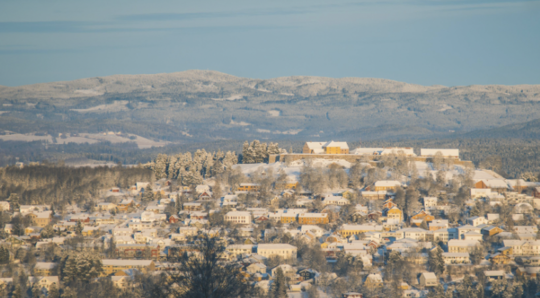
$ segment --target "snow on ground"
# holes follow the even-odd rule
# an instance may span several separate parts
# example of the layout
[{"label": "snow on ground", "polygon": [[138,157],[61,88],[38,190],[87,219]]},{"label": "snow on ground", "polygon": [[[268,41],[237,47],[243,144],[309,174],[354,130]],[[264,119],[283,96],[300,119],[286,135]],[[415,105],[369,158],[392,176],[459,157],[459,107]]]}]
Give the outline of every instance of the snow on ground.
[{"label": "snow on ground", "polygon": [[50,135],[42,136],[37,136],[33,134],[23,134],[13,133],[15,134],[4,135],[0,135],[0,140],[7,141],[24,141],[28,142],[37,141],[46,141],[50,143],[52,143],[52,138]]},{"label": "snow on ground", "polygon": [[232,95],[226,98],[212,98],[212,100],[217,101],[232,101],[236,100],[241,99],[246,95],[242,94],[234,94],[236,95]]},{"label": "snow on ground", "polygon": [[[131,134],[123,135],[122,136],[109,133],[82,133],[77,136],[68,136],[64,138],[56,137],[56,144],[65,144],[72,143],[83,144],[85,143],[92,144],[103,141],[108,141],[112,143],[116,143],[135,142],[140,149],[155,147],[162,147],[170,143],[166,141],[155,141],[139,136]],[[42,136],[38,136],[34,134],[22,134],[14,133],[12,134],[0,135],[0,140],[7,141],[24,141],[28,142],[37,141],[45,141],[52,144],[53,142],[52,136],[48,135]],[[135,139],[130,139],[131,136],[135,136]]]},{"label": "snow on ground", "polygon": [[252,124],[243,121],[237,122],[236,122],[233,120],[231,120],[229,125],[238,126],[248,126]]},{"label": "snow on ground", "polygon": [[[139,136],[131,134],[127,134],[127,136],[110,133],[83,133],[75,137],[69,136],[65,138],[57,138],[57,143],[61,144],[74,143],[90,143],[90,144],[102,141],[108,141],[112,143],[116,143],[135,142],[140,149],[144,149],[154,147],[162,147],[170,143],[166,141],[155,141]],[[133,140],[128,137],[134,136],[137,137]]]},{"label": "snow on ground", "polygon": [[73,111],[80,113],[89,113],[110,112],[116,112],[130,109],[126,106],[128,103],[128,101],[124,100],[120,101],[115,101],[114,103],[110,104],[105,104],[92,107],[84,109],[70,109]]},{"label": "snow on ground", "polygon": [[[428,169],[434,179],[436,179],[436,174],[437,172],[433,167],[432,163],[428,163],[419,161],[415,161],[419,176],[423,178],[426,172],[426,169]],[[451,171],[447,171],[446,176],[447,181],[451,180],[453,177],[464,173],[465,172],[463,167],[459,165],[454,165],[454,169]]]},{"label": "snow on ground", "polygon": [[103,91],[99,91],[92,89],[82,89],[80,90],[75,90],[74,93],[79,94],[90,96],[99,96],[104,94],[104,92]]},{"label": "snow on ground", "polygon": [[269,110],[268,113],[270,116],[271,117],[279,117],[281,115],[281,111],[277,110]]},{"label": "snow on ground", "polygon": [[[344,167],[345,168],[349,169],[353,164],[345,160],[339,159],[312,159],[310,164],[314,167],[327,167],[331,164],[337,164]],[[290,163],[290,166],[302,167],[307,164],[305,160],[297,160]]]},{"label": "snow on ground", "polygon": [[452,107],[446,104],[444,104],[441,109],[437,110],[440,112],[444,112],[444,111],[453,109]]}]

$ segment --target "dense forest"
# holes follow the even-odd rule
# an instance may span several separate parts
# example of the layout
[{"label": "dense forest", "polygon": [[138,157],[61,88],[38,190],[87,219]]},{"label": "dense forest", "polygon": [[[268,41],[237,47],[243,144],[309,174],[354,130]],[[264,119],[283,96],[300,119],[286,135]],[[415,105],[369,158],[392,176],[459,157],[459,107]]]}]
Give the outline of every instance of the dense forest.
[{"label": "dense forest", "polygon": [[99,191],[118,186],[124,188],[131,186],[140,181],[152,181],[154,176],[152,170],[139,167],[97,167],[93,168],[87,167],[75,168],[52,164],[35,165],[22,168],[12,166],[0,169],[0,198],[6,198],[15,193],[19,195],[19,204],[52,204],[60,206],[67,204],[76,203],[83,205],[99,195]]}]

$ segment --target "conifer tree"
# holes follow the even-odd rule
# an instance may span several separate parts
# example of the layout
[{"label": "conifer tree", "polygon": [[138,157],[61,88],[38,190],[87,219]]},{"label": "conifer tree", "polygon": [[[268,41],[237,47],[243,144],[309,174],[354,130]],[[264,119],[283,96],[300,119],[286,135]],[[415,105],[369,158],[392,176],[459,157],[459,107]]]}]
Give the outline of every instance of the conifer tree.
[{"label": "conifer tree", "polygon": [[274,283],[272,284],[271,293],[271,297],[274,298],[286,298],[288,297],[287,292],[287,283],[285,277],[281,268],[278,268],[277,272],[276,273],[276,278],[274,279]]},{"label": "conifer tree", "polygon": [[82,233],[83,229],[84,229],[82,224],[81,221],[77,221],[77,226],[76,224],[75,230],[77,235],[82,235]]},{"label": "conifer tree", "polygon": [[19,195],[16,193],[11,193],[8,199],[8,200],[10,203],[10,207],[12,212],[19,212],[20,210],[19,199]]},{"label": "conifer tree", "polygon": [[428,257],[428,269],[438,275],[442,274],[444,271],[445,267],[444,260],[442,254],[443,253],[442,249],[438,246],[436,246],[436,247],[430,250]]},{"label": "conifer tree", "polygon": [[50,288],[48,292],[47,298],[59,298],[60,296],[60,294],[58,288],[53,284]]}]

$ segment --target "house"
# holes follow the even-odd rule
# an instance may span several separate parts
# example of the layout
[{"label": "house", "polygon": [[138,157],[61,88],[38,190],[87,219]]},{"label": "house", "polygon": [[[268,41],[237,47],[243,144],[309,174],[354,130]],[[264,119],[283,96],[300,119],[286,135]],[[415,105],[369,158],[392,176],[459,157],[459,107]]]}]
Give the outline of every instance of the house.
[{"label": "house", "polygon": [[420,285],[424,287],[434,287],[438,285],[438,281],[436,275],[432,272],[423,272],[420,276]]},{"label": "house", "polygon": [[427,212],[422,210],[411,216],[411,221],[415,220],[419,220],[429,222],[433,221],[435,218],[435,217]]},{"label": "house", "polygon": [[144,273],[148,273],[155,270],[155,262],[151,260],[126,260],[106,259],[102,260],[103,269],[102,276],[108,276],[115,273],[115,272],[130,269],[136,269]]},{"label": "house", "polygon": [[131,279],[129,276],[110,276],[111,280],[114,286],[121,290],[123,290],[127,288]]},{"label": "house", "polygon": [[372,273],[367,276],[363,286],[370,289],[377,288],[379,288],[383,286],[383,282],[381,274],[374,274]]},{"label": "house", "polygon": [[481,233],[485,236],[493,236],[498,234],[502,232],[504,232],[504,230],[496,226],[486,226],[481,229]]},{"label": "house", "polygon": [[540,240],[503,240],[504,247],[512,248],[512,254],[515,256],[535,256],[540,255]]},{"label": "house", "polygon": [[308,225],[323,224],[327,224],[329,223],[328,214],[326,213],[303,213],[299,215],[298,216],[298,223],[301,225]]},{"label": "house", "polygon": [[346,142],[340,142],[330,141],[323,145],[322,148],[324,149],[324,153],[327,154],[349,154],[349,148]]},{"label": "house", "polygon": [[447,229],[449,226],[449,221],[447,220],[441,219],[437,219],[432,221],[428,224],[429,228],[429,231],[434,231],[442,229]]},{"label": "house", "polygon": [[225,250],[236,256],[239,255],[250,254],[252,253],[253,245],[239,244],[236,244],[232,245],[228,245]]},{"label": "house", "polygon": [[403,218],[403,214],[401,210],[396,206],[395,206],[390,209],[386,211],[386,215],[389,220],[396,220],[397,222],[401,222]]},{"label": "house", "polygon": [[325,152],[322,146],[326,144],[326,142],[306,142],[303,147],[302,152],[304,154],[322,154]]},{"label": "house", "polygon": [[335,205],[342,206],[350,204],[350,202],[348,199],[344,198],[341,196],[326,196],[322,201],[323,205],[327,206],[328,205]]},{"label": "house", "polygon": [[470,225],[464,225],[457,228],[458,230],[459,237],[460,239],[464,239],[466,233],[475,232],[473,233],[481,234],[481,227],[478,227]]},{"label": "house", "polygon": [[438,199],[437,197],[424,197],[423,202],[424,200],[424,209],[429,211],[432,210],[437,209],[437,205]]},{"label": "house", "polygon": [[37,226],[42,227],[42,228],[48,225],[51,221],[52,215],[52,211],[44,211],[40,212],[33,212],[27,215],[31,217],[36,225]]},{"label": "house", "polygon": [[469,253],[473,251],[476,247],[480,246],[480,245],[479,241],[475,240],[465,240],[453,239],[448,241],[448,251],[454,253],[462,253],[467,252]]},{"label": "house", "polygon": [[32,280],[33,286],[33,287],[38,289],[41,290],[46,289],[44,290],[48,291],[53,287],[57,287],[55,288],[59,289],[59,280],[58,276],[44,276],[44,277],[37,278],[39,277],[29,278],[29,280]]},{"label": "house", "polygon": [[135,205],[135,201],[134,203],[133,199],[123,199],[117,206],[117,208],[119,212],[127,212],[129,208],[133,208]]},{"label": "house", "polygon": [[142,257],[154,259],[158,258],[160,254],[160,247],[156,244],[151,244],[140,243],[136,244],[116,244],[116,254],[120,257],[125,259],[142,258]]},{"label": "house", "polygon": [[513,261],[513,259],[507,255],[505,254],[500,253],[497,253],[492,255],[489,257],[490,261],[493,265],[506,265]]},{"label": "house", "polygon": [[224,220],[227,221],[239,224],[250,224],[251,222],[251,213],[246,211],[230,211],[225,215]]},{"label": "house", "polygon": [[384,229],[382,225],[377,225],[367,224],[363,225],[349,224],[343,224],[341,228],[339,230],[339,234],[343,237],[348,237],[352,235],[356,235],[368,232],[380,232]]},{"label": "house", "polygon": [[242,192],[258,192],[260,187],[259,184],[253,183],[239,183],[241,184],[237,187],[237,191]]},{"label": "house", "polygon": [[491,189],[491,191],[495,192],[502,193],[506,192],[508,189],[508,185],[504,179],[480,179],[475,181],[474,188],[481,188],[485,189],[487,188]]},{"label": "house", "polygon": [[285,259],[291,259],[296,260],[297,254],[297,247],[289,244],[283,244],[279,243],[277,244],[271,243],[273,244],[258,244],[257,249],[257,254],[268,258],[272,256],[279,256]]},{"label": "house", "polygon": [[540,276],[540,267],[518,267],[516,270],[516,274],[519,276],[527,276],[531,278],[536,278],[539,274]]},{"label": "house", "polygon": [[54,274],[56,274],[56,269],[58,264],[53,262],[37,262],[34,267],[34,274],[37,276],[50,276]]},{"label": "house", "polygon": [[470,257],[468,252],[458,253],[453,253],[447,252],[442,254],[444,262],[446,265],[457,264],[470,264]]},{"label": "house", "polygon": [[188,212],[197,211],[203,211],[204,207],[203,209],[202,203],[196,202],[187,202],[183,204],[183,210]]},{"label": "house", "polygon": [[484,272],[484,276],[485,276],[487,281],[491,282],[494,281],[501,280],[505,279],[506,275],[506,274],[504,270],[485,270]]},{"label": "house", "polygon": [[507,179],[506,181],[508,185],[509,188],[513,191],[520,193],[524,191],[528,186],[526,181],[522,179]]},{"label": "house", "polygon": [[272,269],[271,272],[272,276],[274,277],[276,276],[279,269],[281,269],[283,273],[285,276],[286,277],[292,278],[293,277],[296,275],[296,269],[290,265],[286,264],[281,264]]},{"label": "house", "polygon": [[475,216],[467,219],[467,223],[471,225],[476,227],[480,225],[487,224],[488,224],[488,220],[484,217],[482,216]]},{"label": "house", "polygon": [[252,274],[257,273],[265,274],[267,269],[267,267],[265,264],[259,263],[254,263],[246,267],[246,271]]},{"label": "house", "polygon": [[486,214],[486,219],[487,217],[488,224],[492,224],[496,221],[499,220],[500,216],[498,213],[490,213]]},{"label": "house", "polygon": [[399,181],[391,180],[382,180],[375,182],[374,186],[375,190],[376,191],[395,191],[398,186],[401,186],[401,183]]},{"label": "house", "polygon": [[361,194],[362,197],[368,200],[378,200],[385,199],[387,195],[387,191],[383,190],[384,191],[369,191],[365,190],[367,191],[362,191]]}]

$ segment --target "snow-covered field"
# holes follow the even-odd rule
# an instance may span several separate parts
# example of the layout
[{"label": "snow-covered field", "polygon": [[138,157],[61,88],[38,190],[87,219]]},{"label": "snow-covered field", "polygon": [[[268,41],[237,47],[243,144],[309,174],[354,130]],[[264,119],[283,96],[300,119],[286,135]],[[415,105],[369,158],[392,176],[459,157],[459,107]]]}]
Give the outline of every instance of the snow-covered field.
[{"label": "snow-covered field", "polygon": [[[65,138],[57,138],[57,143],[63,144],[72,143],[88,143],[90,144],[102,141],[108,141],[112,143],[116,143],[135,142],[140,149],[155,147],[162,147],[170,143],[166,141],[159,141],[157,142],[140,136],[129,134],[126,137],[114,134],[104,133],[83,133],[76,137],[69,136]],[[133,141],[129,137],[132,136],[137,136]]]},{"label": "snow-covered field", "polygon": [[[155,147],[162,147],[170,143],[166,141],[156,141],[132,134],[128,134],[127,136],[105,133],[82,133],[77,136],[68,135],[68,136],[64,138],[56,137],[57,144],[65,144],[72,143],[83,144],[85,143],[92,144],[103,141],[108,141],[112,143],[116,143],[135,142],[140,149]],[[27,142],[38,141],[45,141],[52,144],[53,142],[52,136],[48,135],[44,136],[38,136],[34,134],[24,134],[12,133],[14,134],[0,135],[0,140],[7,141],[23,141]],[[133,140],[128,137],[135,136]]]},{"label": "snow-covered field", "polygon": [[212,98],[212,100],[217,101],[232,101],[236,100],[241,99],[246,95],[242,94],[234,94],[236,95],[232,95],[226,98]]},{"label": "snow-covered field", "polygon": [[84,109],[70,109],[73,111],[80,113],[89,113],[110,112],[116,112],[124,110],[128,110],[128,107],[125,106],[128,104],[128,101],[122,100],[124,101],[117,101],[111,104],[105,104],[92,107]]},{"label": "snow-covered field", "polygon": [[52,143],[52,138],[50,135],[42,136],[37,136],[33,134],[23,134],[13,133],[15,134],[4,135],[0,135],[0,140],[7,141],[22,141],[26,142],[39,141],[46,141]]}]

